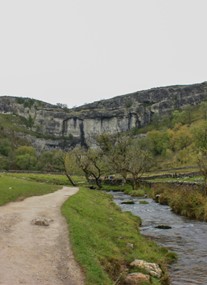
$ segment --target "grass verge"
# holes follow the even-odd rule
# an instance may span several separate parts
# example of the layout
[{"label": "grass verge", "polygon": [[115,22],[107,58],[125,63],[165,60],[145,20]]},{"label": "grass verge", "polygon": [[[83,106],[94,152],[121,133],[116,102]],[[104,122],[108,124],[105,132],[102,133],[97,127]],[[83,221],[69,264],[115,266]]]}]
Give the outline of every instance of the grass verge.
[{"label": "grass verge", "polygon": [[29,181],[24,179],[16,178],[15,176],[9,175],[9,176],[1,174],[0,177],[0,206],[12,201],[21,200],[22,200],[27,197],[40,195],[47,194],[51,192],[53,192],[61,188],[61,186],[43,183],[41,183],[33,181]]},{"label": "grass verge", "polygon": [[170,206],[175,213],[189,218],[203,221],[207,221],[207,197],[199,189],[194,189],[187,186],[170,185],[169,183],[159,183],[152,185],[153,194],[154,198],[158,197],[158,202],[161,204],[166,204]]},{"label": "grass verge", "polygon": [[[5,174],[5,175],[18,178],[21,179],[31,181],[41,182],[46,183],[60,185],[71,185],[69,181],[66,176],[67,175],[59,174],[53,174],[47,173],[49,174],[31,173],[9,173]],[[73,176],[74,181],[79,185],[85,183],[85,178],[81,176]]]},{"label": "grass verge", "polygon": [[75,256],[78,261],[84,270],[86,277],[86,285],[100,285],[123,284],[121,276],[125,274],[127,268],[130,262],[137,258],[160,264],[165,273],[162,280],[154,279],[152,284],[167,284],[166,264],[171,261],[174,256],[165,249],[160,247],[153,242],[142,236],[139,232],[139,227],[140,219],[129,213],[123,212],[114,204],[111,196],[103,192],[82,188],[79,192],[64,203],[62,210],[63,215],[65,216],[69,225],[70,235],[70,240],[72,244]]}]

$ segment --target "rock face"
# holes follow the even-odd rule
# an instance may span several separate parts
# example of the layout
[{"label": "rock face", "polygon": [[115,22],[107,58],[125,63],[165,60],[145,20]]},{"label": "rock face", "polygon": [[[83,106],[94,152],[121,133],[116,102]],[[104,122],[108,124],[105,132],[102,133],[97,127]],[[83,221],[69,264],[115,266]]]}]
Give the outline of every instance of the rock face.
[{"label": "rock face", "polygon": [[29,129],[43,138],[38,143],[37,147],[41,145],[41,148],[66,148],[78,143],[83,144],[90,144],[92,136],[105,132],[110,133],[114,133],[126,131],[146,125],[150,122],[154,114],[163,115],[175,109],[181,108],[188,105],[195,105],[207,99],[207,82],[203,82],[205,83],[183,86],[175,86],[156,88],[115,97],[108,100],[103,100],[72,109],[63,108],[39,101],[27,98],[19,98],[4,96],[0,98],[0,113],[5,114],[12,114],[20,116],[25,119]]}]

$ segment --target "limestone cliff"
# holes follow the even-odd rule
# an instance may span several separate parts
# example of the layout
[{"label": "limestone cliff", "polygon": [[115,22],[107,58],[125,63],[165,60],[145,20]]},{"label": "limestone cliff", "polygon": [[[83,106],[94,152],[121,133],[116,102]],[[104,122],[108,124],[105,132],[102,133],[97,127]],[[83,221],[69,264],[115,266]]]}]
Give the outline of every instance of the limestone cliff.
[{"label": "limestone cliff", "polygon": [[[6,96],[0,97],[0,113],[5,114],[11,114],[23,117],[26,121],[27,125],[31,132],[30,137],[34,137],[30,141],[39,148],[60,148],[68,147],[72,144],[82,143],[83,144],[88,143],[93,135],[99,134],[104,132],[113,133],[127,131],[133,128],[138,128],[147,124],[151,121],[153,114],[162,115],[176,109],[189,105],[196,105],[207,99],[207,82],[203,83],[183,86],[173,86],[157,88],[152,89],[115,97],[108,100],[103,100],[72,109],[62,108],[44,102],[26,98],[19,98]],[[38,140],[35,139],[38,135]]]}]

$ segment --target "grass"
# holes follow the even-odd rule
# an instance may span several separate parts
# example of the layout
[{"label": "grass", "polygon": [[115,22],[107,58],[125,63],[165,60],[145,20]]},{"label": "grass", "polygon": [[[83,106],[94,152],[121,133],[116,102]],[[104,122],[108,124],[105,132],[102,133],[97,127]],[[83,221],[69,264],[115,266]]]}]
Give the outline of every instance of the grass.
[{"label": "grass", "polygon": [[[165,249],[160,247],[153,242],[143,237],[139,232],[139,227],[140,219],[129,213],[123,212],[114,204],[111,196],[103,192],[94,190],[89,190],[85,188],[81,188],[79,192],[64,203],[62,208],[62,212],[68,222],[70,231],[70,238],[76,259],[84,270],[86,277],[86,285],[100,285],[123,284],[120,277],[125,274],[125,270],[127,269],[130,262],[137,258],[151,262],[155,262],[161,265],[165,271],[166,265],[174,256]],[[154,279],[153,284],[161,284],[159,279]],[[162,281],[167,283],[167,277],[165,274]],[[119,284],[115,282],[120,278]],[[133,248],[128,245],[133,243]]]},{"label": "grass", "polygon": [[162,169],[159,169],[152,171],[149,172],[144,174],[143,177],[149,177],[150,179],[150,176],[159,175],[172,174],[172,175],[175,174],[186,174],[184,173],[188,174],[194,172],[198,172],[199,170],[200,169],[196,166],[187,166],[185,167],[181,167],[165,169],[166,170]]},{"label": "grass", "polygon": [[27,173],[8,173],[7,176],[14,177],[18,179],[30,181],[40,182],[52,184],[63,185],[67,185],[70,183],[65,175],[51,174]]},{"label": "grass", "polygon": [[8,175],[1,174],[0,177],[0,206],[12,201],[21,200],[22,200],[27,197],[41,195],[47,194],[51,192],[53,192],[61,188],[61,186],[60,186],[32,181],[21,179],[11,175],[7,176]]},{"label": "grass", "polygon": [[150,194],[151,192],[150,188],[143,186],[142,185],[139,189],[135,190],[132,189],[131,185],[127,184],[118,186],[116,185],[108,185],[104,184],[102,189],[105,191],[119,191],[123,192],[128,195],[135,197],[144,197],[146,195]]},{"label": "grass", "polygon": [[205,196],[199,189],[192,189],[186,186],[175,186],[164,184],[155,184],[153,187],[154,193],[154,197],[158,194],[160,195],[158,201],[162,204],[166,204],[170,206],[174,212],[180,215],[185,216],[189,218],[203,221],[207,221],[207,196]]},{"label": "grass", "polygon": [[202,184],[203,182],[203,177],[201,176],[188,177],[186,176],[187,177],[171,178],[167,178],[163,177],[151,179],[147,179],[147,181],[157,183],[177,183],[175,182],[184,183],[195,183]]},{"label": "grass", "polygon": [[[49,174],[31,173],[7,173],[6,175],[8,176],[15,177],[19,179],[21,179],[31,181],[41,182],[46,183],[60,185],[70,185],[69,181],[65,175],[57,174]],[[75,175],[74,180],[77,184],[81,184],[85,183],[85,178],[80,176],[81,177],[76,176]]]}]

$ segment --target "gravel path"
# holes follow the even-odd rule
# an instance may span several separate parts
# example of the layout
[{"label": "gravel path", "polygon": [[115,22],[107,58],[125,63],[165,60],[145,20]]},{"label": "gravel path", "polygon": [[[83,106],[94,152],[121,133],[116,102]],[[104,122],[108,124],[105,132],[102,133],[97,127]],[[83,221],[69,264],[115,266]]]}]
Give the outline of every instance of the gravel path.
[{"label": "gravel path", "polygon": [[[47,195],[28,198],[23,201],[8,204],[4,206],[0,207],[0,285],[15,285],[19,284],[36,285],[84,285],[84,276],[74,259],[68,239],[68,229],[65,219],[61,216],[60,208],[64,201],[70,196],[76,193],[79,189],[75,188],[62,187],[63,189]],[[40,221],[44,221],[49,222],[49,226],[36,225],[33,220],[40,217]]]}]

